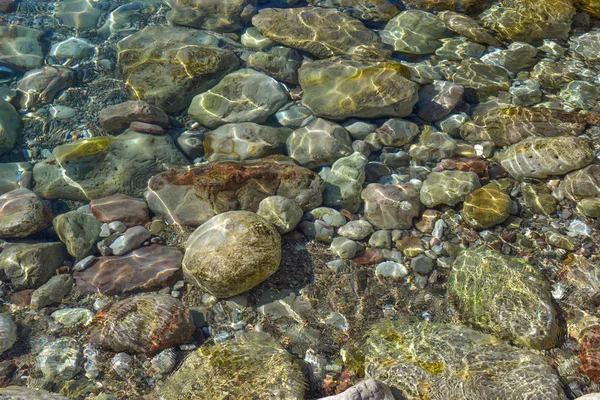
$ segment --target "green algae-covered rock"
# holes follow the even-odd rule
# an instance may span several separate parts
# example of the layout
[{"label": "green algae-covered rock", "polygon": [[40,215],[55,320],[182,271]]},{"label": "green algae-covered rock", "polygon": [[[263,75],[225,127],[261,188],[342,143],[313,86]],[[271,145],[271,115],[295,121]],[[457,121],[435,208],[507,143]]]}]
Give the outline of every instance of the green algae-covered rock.
[{"label": "green algae-covered rock", "polygon": [[558,375],[543,356],[524,349],[515,347],[488,334],[477,332],[464,325],[423,322],[412,324],[384,321],[376,324],[368,334],[365,349],[365,374],[399,390],[402,396],[408,400],[419,400],[426,399],[439,400],[452,399],[461,400],[484,399],[521,400],[527,398],[533,399],[566,400]]},{"label": "green algae-covered rock", "polygon": [[428,11],[452,11],[461,12],[470,11],[479,3],[483,3],[479,0],[403,0],[402,3],[409,9],[416,9]]},{"label": "green algae-covered rock", "polygon": [[434,53],[436,49],[442,46],[440,39],[452,36],[452,34],[441,20],[434,15],[430,13],[418,10],[410,10],[402,12],[396,17],[389,21],[385,28],[381,33],[382,42],[393,46],[395,51],[413,54],[425,54]]},{"label": "green algae-covered rock", "polygon": [[476,229],[485,229],[504,222],[509,217],[511,201],[509,196],[501,190],[498,184],[493,182],[485,186],[474,191],[466,197],[463,206],[462,214],[463,218],[468,225]]},{"label": "green algae-covered rock", "polygon": [[582,57],[587,61],[593,62],[597,62],[600,58],[600,50],[597,45],[600,38],[600,30],[595,29],[577,37],[571,38],[570,49],[574,52],[578,54]]},{"label": "green algae-covered rock", "polygon": [[187,281],[219,298],[227,298],[246,291],[261,283],[278,270],[281,259],[281,238],[279,233],[271,223],[254,213],[246,211],[230,211],[213,217],[194,231],[187,241],[185,255],[183,261],[183,272]]},{"label": "green algae-covered rock", "polygon": [[472,192],[480,187],[479,179],[476,173],[468,171],[443,171],[439,172],[431,172],[424,181],[420,193],[420,199],[423,204],[428,207],[433,207],[442,204],[453,206],[462,201]]},{"label": "green algae-covered rock", "polygon": [[463,251],[455,261],[448,282],[448,293],[461,317],[465,323],[483,331],[491,333],[499,338],[507,340],[519,346],[537,349],[548,349],[554,347],[557,341],[558,331],[556,311],[552,303],[549,284],[540,271],[528,264],[521,257],[510,257],[483,246],[473,250]]},{"label": "green algae-covered rock", "polygon": [[538,137],[531,137],[513,145],[496,155],[499,162],[514,179],[521,180],[525,178],[546,178],[550,176],[561,175],[585,167],[593,161],[593,151],[589,140],[577,137],[561,136],[548,138]]},{"label": "green algae-covered rock", "polygon": [[256,213],[263,218],[273,224],[280,233],[283,234],[290,232],[296,227],[302,218],[303,214],[303,210],[292,200],[283,196],[271,196],[262,200]]},{"label": "green algae-covered rock", "polygon": [[306,386],[302,370],[289,353],[276,341],[266,333],[260,332],[244,333],[233,341],[201,347],[188,356],[178,370],[169,377],[157,390],[161,399],[168,400],[186,399],[191,400],[263,399],[268,400],[284,399],[289,400],[303,400]]},{"label": "green algae-covered rock", "polygon": [[525,204],[536,213],[547,215],[553,214],[556,210],[557,202],[546,185],[542,184],[537,184],[521,183],[521,190]]},{"label": "green algae-covered rock", "polygon": [[600,198],[585,198],[577,203],[576,210],[580,213],[590,218],[596,218],[600,217]]},{"label": "green algae-covered rock", "polygon": [[577,8],[589,13],[592,16],[596,18],[600,18],[600,3],[596,0],[574,0],[574,4]]},{"label": "green algae-covered rock", "polygon": [[492,141],[498,146],[509,146],[530,137],[577,136],[582,133],[586,126],[585,117],[580,114],[552,108],[514,107],[496,108],[476,117],[474,121],[463,124],[460,129],[461,135],[464,139],[472,143],[487,141]]},{"label": "green algae-covered rock", "polygon": [[173,24],[205,29],[220,32],[231,32],[239,30],[250,20],[254,13],[257,0],[167,0],[172,10],[167,18]]},{"label": "green algae-covered rock", "polygon": [[547,38],[560,39],[566,39],[571,26],[571,20],[576,12],[571,0],[501,0],[498,5],[494,5],[481,15],[481,20],[483,24],[504,38],[514,41],[520,41],[532,43],[538,43]]},{"label": "green algae-covered rock", "polygon": [[95,253],[96,249],[96,244],[100,238],[100,231],[102,223],[98,220],[90,213],[76,210],[58,216],[54,218],[53,223],[54,228],[61,241],[66,245],[68,252],[78,260],[80,260],[91,254]]},{"label": "green algae-covered rock", "polygon": [[55,159],[38,163],[34,166],[33,175],[35,184],[34,191],[40,197],[50,199],[88,200],[107,196],[118,192],[140,198],[150,177],[165,170],[170,166],[187,164],[185,158],[176,147],[169,135],[154,135],[128,131],[118,136],[110,137],[96,137],[58,146],[53,149]]},{"label": "green algae-covered rock", "polygon": [[600,99],[600,89],[598,89],[596,85],[583,81],[572,81],[557,95],[566,102],[578,109],[588,110],[594,107]]},{"label": "green algae-covered rock", "polygon": [[202,125],[213,128],[229,123],[253,122],[258,123],[264,123],[269,116],[273,114],[287,102],[288,96],[283,86],[274,79],[263,73],[250,69],[241,69],[227,75],[215,86],[211,89],[194,97],[188,110],[188,114]]},{"label": "green algae-covered rock", "polygon": [[438,131],[430,125],[425,125],[422,133],[420,134],[418,143],[411,146],[409,152],[410,156],[420,161],[439,161],[445,158],[450,158],[456,155],[458,148],[457,142],[446,133]]},{"label": "green algae-covered rock", "polygon": [[8,102],[0,98],[0,155],[6,153],[12,149],[17,139],[17,137],[20,132],[22,125],[20,116],[13,106]]},{"label": "green algae-covered rock", "polygon": [[127,90],[133,99],[142,100],[157,106],[167,112],[179,112],[187,107],[194,96],[211,88],[224,76],[238,67],[240,61],[232,51],[218,48],[220,42],[216,37],[199,30],[180,27],[160,26],[156,25],[147,27],[125,38],[118,43],[118,62],[123,74]]},{"label": "green algae-covered rock", "polygon": [[418,99],[418,92],[419,86],[407,79],[409,73],[406,67],[396,62],[363,62],[355,60],[338,58],[305,63],[299,70],[299,81],[303,91],[302,103],[320,117],[336,120],[341,120],[351,117],[361,118],[396,117],[401,117],[409,115]]},{"label": "green algae-covered rock", "polygon": [[265,37],[289,47],[305,51],[319,58],[326,58],[338,55],[367,55],[388,58],[390,54],[389,50],[384,48],[377,34],[366,27],[359,21],[338,10],[315,7],[305,7],[301,8],[265,8],[252,18],[252,23]]},{"label": "green algae-covered rock", "polygon": [[362,154],[355,152],[350,156],[338,159],[332,166],[331,169],[324,169],[319,173],[325,182],[325,189],[323,195],[323,201],[325,206],[342,208],[354,213],[358,211],[361,201],[360,194],[361,196],[362,186],[365,180],[365,167],[369,160]]},{"label": "green algae-covered rock", "polygon": [[386,22],[393,18],[400,12],[394,0],[308,0],[308,3],[313,6],[331,8],[335,8],[346,13],[355,18],[363,20],[382,22]]}]

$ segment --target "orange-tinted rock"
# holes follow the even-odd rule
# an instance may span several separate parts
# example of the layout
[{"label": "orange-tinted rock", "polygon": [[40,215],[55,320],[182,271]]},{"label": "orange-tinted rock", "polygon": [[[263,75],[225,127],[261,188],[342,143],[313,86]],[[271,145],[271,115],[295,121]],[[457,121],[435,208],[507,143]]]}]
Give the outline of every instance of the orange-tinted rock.
[{"label": "orange-tinted rock", "polygon": [[94,216],[99,220],[107,223],[115,221],[119,221],[123,222],[129,227],[139,225],[143,225],[149,221],[148,206],[144,200],[122,194],[113,195],[93,200],[90,203],[90,208]]},{"label": "orange-tinted rock", "polygon": [[322,203],[323,181],[316,173],[280,157],[277,162],[273,157],[255,161],[210,163],[196,167],[175,169],[156,175],[149,180],[146,198],[150,209],[156,214],[165,218],[170,222],[193,226],[199,226],[215,215],[229,211],[242,210],[256,212],[261,201],[267,197],[277,195],[293,199],[304,211],[318,207]]},{"label": "orange-tinted rock", "polygon": [[134,121],[130,123],[129,129],[134,131],[139,132],[158,135],[164,134],[164,129],[158,125],[154,124],[137,121]]},{"label": "orange-tinted rock", "polygon": [[25,307],[30,305],[32,295],[35,289],[26,289],[14,293],[10,296],[9,301],[11,303],[16,305],[20,307]]},{"label": "orange-tinted rock", "polygon": [[102,293],[108,295],[126,294],[147,291],[157,290],[170,284],[181,266],[183,255],[178,249],[160,245],[152,245],[148,247],[143,247],[123,256],[112,256],[100,257],[92,267],[80,272],[75,272],[73,276],[79,290],[84,293]]},{"label": "orange-tinted rock", "polygon": [[472,158],[462,157],[460,158],[444,159],[440,161],[438,167],[442,170],[452,170],[467,171],[476,173],[479,177],[483,177],[487,176],[487,170],[489,162],[480,159]]},{"label": "orange-tinted rock", "polygon": [[115,352],[126,352],[154,354],[162,350],[186,343],[191,341],[195,329],[189,309],[178,300],[168,295],[148,294],[143,294],[111,304],[100,311],[93,320],[93,327],[90,333],[90,343]]},{"label": "orange-tinted rock", "polygon": [[355,264],[362,265],[372,265],[377,264],[385,260],[384,254],[379,251],[375,249],[367,248],[362,255],[356,257],[352,260]]},{"label": "orange-tinted rock", "polygon": [[36,196],[31,190],[23,188],[18,188],[0,196],[0,237],[13,238],[24,238],[40,231],[49,226],[52,222],[52,215],[50,210],[46,205],[43,200]]},{"label": "orange-tinted rock", "polygon": [[581,363],[581,369],[593,382],[600,383],[600,326],[594,326],[582,335],[579,344],[579,359]]}]

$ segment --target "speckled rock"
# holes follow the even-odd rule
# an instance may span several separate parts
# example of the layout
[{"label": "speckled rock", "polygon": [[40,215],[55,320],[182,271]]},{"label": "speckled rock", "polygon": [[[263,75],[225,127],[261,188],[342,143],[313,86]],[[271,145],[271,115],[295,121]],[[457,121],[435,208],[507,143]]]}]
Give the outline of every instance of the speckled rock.
[{"label": "speckled rock", "polygon": [[183,262],[183,272],[187,281],[219,298],[226,298],[247,291],[265,280],[278,270],[281,259],[281,239],[280,235],[273,225],[258,215],[247,211],[231,211],[215,216],[195,230],[186,243],[186,250]]},{"label": "speckled rock", "polygon": [[425,54],[432,53],[442,45],[440,39],[451,36],[451,33],[446,27],[444,23],[434,15],[430,13],[418,10],[408,10],[401,13],[388,22],[385,28],[381,33],[382,42],[393,46],[395,51],[413,54]]},{"label": "speckled rock", "polygon": [[31,298],[31,305],[35,308],[40,309],[55,303],[59,302],[68,294],[72,287],[73,283],[72,275],[64,274],[62,275],[56,275],[51,278],[44,284],[34,291]]},{"label": "speckled rock", "polygon": [[480,17],[482,23],[502,37],[514,41],[520,41],[532,43],[538,43],[547,38],[566,39],[571,26],[571,20],[576,11],[571,0],[501,0],[499,5],[495,5],[486,10]]},{"label": "speckled rock", "polygon": [[48,343],[36,358],[36,364],[43,374],[45,378],[51,381],[66,381],[74,377],[82,368],[83,357],[80,345],[78,341],[72,338],[67,337],[63,337]]},{"label": "speckled rock", "polygon": [[161,109],[143,101],[128,101],[105,107],[100,112],[98,117],[101,126],[108,132],[115,132],[119,133],[128,128],[131,123],[135,121],[139,121],[157,125],[166,128],[169,123],[168,115]]},{"label": "speckled rock", "polygon": [[91,254],[95,253],[96,249],[96,244],[100,238],[100,230],[102,223],[95,218],[91,213],[80,211],[73,211],[57,216],[53,221],[54,228],[61,241],[66,245],[68,252],[78,260],[82,259]]},{"label": "speckled rock", "polygon": [[[398,62],[365,62],[341,58],[334,58],[304,64],[299,70],[299,81],[303,91],[302,103],[320,117],[336,120],[342,120],[350,117],[363,118],[394,117],[403,117],[409,115],[418,99],[418,85],[408,79],[410,74],[407,68]],[[346,93],[352,93],[351,98]]]},{"label": "speckled rock", "polygon": [[412,185],[385,185],[372,183],[368,185],[362,192],[361,197],[365,202],[365,215],[368,221],[379,229],[410,229],[413,225],[412,220],[419,215],[421,204],[419,200],[419,194]]},{"label": "speckled rock", "polygon": [[195,329],[189,309],[178,300],[169,295],[149,294],[143,294],[113,303],[101,309],[92,322],[93,326],[90,332],[90,342],[113,352],[123,352],[142,353],[152,355],[165,349],[190,342]]},{"label": "speckled rock", "polygon": [[241,161],[251,159],[258,159],[273,154],[279,154],[283,152],[284,145],[292,130],[288,128],[264,126],[253,123],[235,123],[233,124],[227,124],[207,133],[203,143],[206,158],[210,161],[215,161],[230,160]]},{"label": "speckled rock", "polygon": [[20,70],[28,70],[41,67],[44,61],[44,56],[41,44],[39,41],[43,33],[42,31],[14,24],[9,25],[4,25],[0,26],[0,63],[2,63]]},{"label": "speckled rock", "polygon": [[240,61],[232,51],[217,48],[220,42],[217,38],[202,31],[186,28],[154,25],[145,28],[125,38],[118,43],[118,62],[123,74],[127,90],[133,99],[146,101],[168,112],[177,112],[186,109],[194,96],[207,90],[219,82],[221,78],[238,67]]},{"label": "speckled rock", "polygon": [[[128,131],[118,136],[104,136],[96,137],[58,146],[53,149],[54,160],[36,163],[33,172],[35,193],[43,198],[52,199],[88,200],[108,196],[118,192],[140,198],[145,189],[149,178],[173,165],[186,165],[187,161],[177,148],[169,135],[151,135],[132,131]],[[103,173],[99,174],[100,169]]]},{"label": "speckled rock", "polygon": [[439,161],[445,158],[451,158],[457,154],[458,146],[455,140],[446,133],[438,131],[433,127],[429,125],[426,125],[419,137],[419,140],[417,144],[411,145],[409,152],[410,156],[420,161]]},{"label": "speckled rock", "polygon": [[58,242],[52,242],[50,243],[41,243],[33,244],[17,243],[7,244],[0,255],[0,266],[6,276],[17,290],[32,288],[36,288],[43,284],[54,274],[56,269],[62,266],[64,261],[69,258],[64,245]]},{"label": "speckled rock", "polygon": [[12,149],[21,131],[22,126],[21,117],[11,104],[3,99],[0,99],[0,154],[6,153]]},{"label": "speckled rock", "polygon": [[342,126],[324,119],[318,118],[313,121],[304,127],[295,130],[286,140],[286,150],[289,156],[296,160],[299,164],[307,168],[313,169],[321,166],[330,165],[335,161],[342,157],[352,154],[352,142],[348,133]]},{"label": "speckled rock", "polygon": [[589,165],[591,166],[570,173],[565,176],[562,184],[566,195],[570,199],[577,202],[585,198],[591,198],[600,197],[600,165]]},{"label": "speckled rock", "polygon": [[388,57],[391,53],[384,48],[376,33],[365,27],[360,21],[348,16],[344,13],[334,9],[328,9],[316,7],[306,7],[302,8],[264,8],[252,19],[252,23],[265,37],[289,47],[305,51],[319,58],[326,58],[337,55],[372,55]]},{"label": "speckled rock", "polygon": [[479,179],[476,173],[464,171],[444,171],[440,172],[431,172],[426,178],[420,191],[420,199],[423,204],[428,207],[433,207],[442,204],[453,206],[462,201],[472,192],[480,187]]},{"label": "speckled rock", "polygon": [[477,21],[464,14],[451,11],[443,11],[438,13],[438,17],[445,23],[446,27],[454,32],[467,38],[474,42],[495,46],[501,46],[501,42],[492,35],[490,31],[480,26]]},{"label": "speckled rock", "polygon": [[52,221],[52,215],[48,206],[30,190],[25,188],[19,188],[8,192],[0,196],[0,237],[11,238],[24,238],[40,231],[44,229],[50,225]]},{"label": "speckled rock", "polygon": [[409,400],[422,400],[423,388],[427,388],[428,392],[434,394],[440,399],[449,399],[500,398],[508,400],[517,400],[537,397],[550,400],[563,400],[567,398],[562,388],[559,377],[543,356],[525,349],[515,347],[490,335],[478,332],[463,325],[422,322],[415,324],[384,321],[374,325],[367,337],[365,349],[365,371],[367,376],[377,379],[397,389],[403,397]]},{"label": "speckled rock", "polygon": [[263,73],[250,69],[240,69],[223,77],[219,83],[209,90],[194,97],[188,110],[189,116],[203,125],[213,128],[229,123],[249,122],[262,123],[271,115],[278,111],[289,99],[283,86],[274,79]]},{"label": "speckled rock", "polygon": [[497,155],[497,159],[513,178],[520,180],[527,178],[545,178],[555,175],[564,175],[569,172],[583,168],[593,161],[593,153],[590,142],[586,139],[575,137],[559,136],[549,138],[531,137],[513,145]]},{"label": "speckled rock", "polygon": [[124,223],[129,227],[139,225],[143,225],[149,221],[148,207],[145,200],[118,193],[117,194],[93,200],[90,203],[90,209],[95,218],[103,222],[109,223],[115,221],[120,221]]},{"label": "speckled rock", "polygon": [[254,14],[255,8],[258,4],[257,0],[167,0],[171,10],[168,20],[175,25],[181,25],[220,32],[233,32],[238,30],[248,23]]},{"label": "speckled rock", "polygon": [[172,223],[196,226],[200,225],[215,215],[228,211],[239,210],[257,211],[260,203],[264,198],[275,195],[283,196],[292,199],[304,210],[315,208],[322,203],[323,181],[316,173],[297,165],[289,160],[262,159],[258,161],[211,163],[191,168],[174,169],[149,179],[146,197],[150,210]]},{"label": "speckled rock", "polygon": [[159,395],[166,400],[177,400],[183,397],[190,400],[213,399],[223,400],[228,396],[235,398],[278,399],[300,400],[304,398],[306,385],[303,371],[291,355],[276,341],[265,332],[252,332],[243,334],[234,340],[223,343],[200,347],[187,358],[175,373],[170,376],[158,389]]},{"label": "speckled rock", "polygon": [[271,196],[262,200],[256,213],[275,226],[278,231],[282,234],[292,231],[298,224],[302,218],[303,214],[303,210],[292,200],[286,197],[280,196]]},{"label": "speckled rock", "polygon": [[474,191],[466,197],[463,206],[462,214],[463,218],[468,225],[476,229],[485,229],[504,222],[510,216],[511,201],[509,196],[500,189],[499,184],[491,183]]},{"label": "speckled rock", "polygon": [[449,279],[448,291],[463,321],[477,329],[491,333],[500,338],[510,341],[519,346],[537,349],[548,349],[554,347],[558,338],[557,314],[552,303],[549,284],[539,270],[526,263],[522,258],[506,256],[484,246],[474,250],[468,250],[461,253],[454,263]]},{"label": "speckled rock", "polygon": [[369,160],[362,154],[355,152],[350,156],[341,158],[334,162],[331,168],[323,168],[320,173],[325,183],[325,189],[323,195],[323,202],[325,206],[342,208],[352,212],[357,212],[360,206],[361,201],[360,197],[363,184],[365,180],[365,167]]},{"label": "speckled rock", "polygon": [[8,314],[0,314],[0,354],[4,353],[12,347],[16,340],[17,336],[17,327],[15,323],[12,319]]}]

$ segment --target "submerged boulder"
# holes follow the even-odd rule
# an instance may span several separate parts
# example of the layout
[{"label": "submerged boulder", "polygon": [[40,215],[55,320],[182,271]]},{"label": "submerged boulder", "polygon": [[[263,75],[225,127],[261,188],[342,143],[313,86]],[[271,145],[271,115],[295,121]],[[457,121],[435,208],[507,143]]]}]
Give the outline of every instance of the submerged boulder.
[{"label": "submerged boulder", "polygon": [[238,30],[248,23],[253,15],[258,2],[255,0],[168,0],[171,10],[168,19],[173,24],[205,29],[221,32],[233,32]]}]

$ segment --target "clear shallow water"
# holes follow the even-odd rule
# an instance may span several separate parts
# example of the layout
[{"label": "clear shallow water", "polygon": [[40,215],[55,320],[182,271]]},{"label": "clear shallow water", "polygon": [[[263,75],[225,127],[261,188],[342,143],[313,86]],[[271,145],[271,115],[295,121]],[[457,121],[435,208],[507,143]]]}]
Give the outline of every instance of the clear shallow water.
[{"label": "clear shallow water", "polygon": [[597,165],[600,101],[600,10],[594,1],[414,1],[358,0],[336,1],[96,1],[0,1],[0,217],[2,299],[0,325],[0,385],[6,398],[94,398],[140,399],[319,398],[349,390],[379,393],[380,398],[480,399],[573,398],[598,391],[597,349],[599,170]]}]

